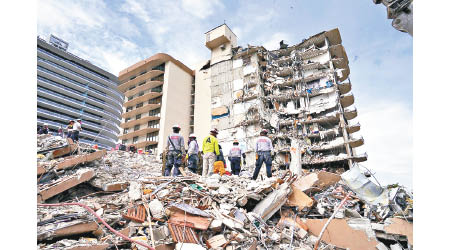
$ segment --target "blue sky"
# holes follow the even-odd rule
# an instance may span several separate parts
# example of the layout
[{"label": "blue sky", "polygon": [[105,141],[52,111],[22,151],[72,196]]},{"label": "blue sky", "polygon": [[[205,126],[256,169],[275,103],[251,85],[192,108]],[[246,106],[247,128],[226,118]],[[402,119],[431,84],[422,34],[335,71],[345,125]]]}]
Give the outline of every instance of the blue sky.
[{"label": "blue sky", "polygon": [[358,153],[368,152],[368,161],[363,165],[375,171],[377,177],[382,184],[398,182],[412,188],[412,58],[413,40],[409,35],[395,30],[386,17],[386,8],[382,5],[376,5],[370,0],[332,0],[302,1],[298,0],[280,1],[221,1],[217,0],[149,1],[55,1],[39,0],[38,4],[37,23],[37,33],[46,39],[53,34],[69,42],[69,51],[117,75],[119,71],[158,52],[168,53],[191,68],[209,57],[209,51],[204,45],[204,33],[225,21],[237,36],[239,45],[262,45],[269,49],[276,49],[280,40],[285,40],[291,45],[322,31],[338,27],[349,59],[355,104],[359,114],[356,119],[361,125],[360,135],[365,138],[365,145],[357,149]]}]

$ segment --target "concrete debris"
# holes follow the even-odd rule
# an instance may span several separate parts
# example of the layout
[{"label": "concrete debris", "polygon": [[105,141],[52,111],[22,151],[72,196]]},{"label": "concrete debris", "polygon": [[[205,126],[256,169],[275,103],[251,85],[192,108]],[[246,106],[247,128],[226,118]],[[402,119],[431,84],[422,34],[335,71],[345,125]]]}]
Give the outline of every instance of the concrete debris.
[{"label": "concrete debris", "polygon": [[[154,156],[117,151],[84,150],[80,146],[75,154],[53,159],[39,159],[39,166],[47,170],[38,174],[38,184],[37,235],[38,249],[148,249],[145,245],[160,249],[313,249],[317,241],[322,249],[412,249],[412,193],[400,186],[379,187],[387,193],[388,207],[381,203],[373,203],[356,183],[366,183],[366,179],[354,173],[356,166],[341,175],[322,170],[302,169],[301,176],[294,175],[287,169],[277,169],[273,171],[273,177],[255,181],[251,179],[251,175],[229,176],[214,175],[207,179],[186,170],[186,176],[174,177],[161,176],[162,163]],[[338,205],[347,195],[348,199],[328,226],[320,242],[317,237],[328,218],[335,212]],[[99,218],[121,234],[117,234],[107,228]],[[84,204],[87,208],[75,206],[74,202]],[[45,141],[51,141],[52,137],[46,136]],[[65,163],[68,167],[56,168]],[[47,149],[56,146],[50,143]],[[130,237],[131,241],[123,236]]]}]

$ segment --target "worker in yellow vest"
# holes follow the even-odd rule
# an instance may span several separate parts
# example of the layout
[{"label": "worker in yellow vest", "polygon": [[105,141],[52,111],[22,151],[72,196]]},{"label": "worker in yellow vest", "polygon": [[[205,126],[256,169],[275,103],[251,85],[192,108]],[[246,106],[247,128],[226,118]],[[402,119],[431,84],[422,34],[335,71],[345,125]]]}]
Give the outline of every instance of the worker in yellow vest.
[{"label": "worker in yellow vest", "polygon": [[210,135],[204,138],[202,146],[203,156],[203,167],[202,176],[206,176],[207,174],[211,174],[213,171],[214,162],[215,162],[218,155],[220,155],[219,147],[218,145],[218,141],[216,137],[218,133],[218,129],[213,129],[210,131]]}]

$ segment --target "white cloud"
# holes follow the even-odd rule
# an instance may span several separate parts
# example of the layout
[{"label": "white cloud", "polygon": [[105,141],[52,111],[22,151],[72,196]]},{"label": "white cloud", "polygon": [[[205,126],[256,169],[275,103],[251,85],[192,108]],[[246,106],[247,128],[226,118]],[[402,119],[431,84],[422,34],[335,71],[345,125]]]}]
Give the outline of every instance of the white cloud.
[{"label": "white cloud", "polygon": [[361,126],[361,131],[357,134],[363,134],[365,141],[365,145],[355,149],[357,153],[363,153],[365,150],[368,154],[368,161],[361,164],[370,169],[375,171],[377,179],[384,185],[398,182],[412,188],[412,151],[413,145],[412,134],[412,110],[401,102],[382,99],[374,100],[367,106],[359,106],[358,110],[359,115],[356,119],[360,120]]},{"label": "white cloud", "polygon": [[185,11],[190,14],[198,18],[203,19],[212,15],[216,9],[220,9],[224,7],[220,1],[218,0],[182,0],[182,6]]},{"label": "white cloud", "polygon": [[143,59],[147,54],[151,54],[151,50],[147,48],[141,48],[135,43],[131,39],[139,37],[141,33],[136,25],[127,17],[115,12],[107,5],[102,1],[40,1],[38,9],[38,34],[48,38],[51,33],[69,42],[69,51],[118,76],[119,71]]},{"label": "white cloud", "polygon": [[[263,47],[267,49],[268,50],[275,50],[280,48],[280,46],[279,42],[282,40],[284,40],[286,44],[287,43],[291,41],[291,35],[283,32],[278,32],[267,38],[270,39],[265,42],[262,43]],[[292,45],[294,44],[290,44],[288,45]]]}]

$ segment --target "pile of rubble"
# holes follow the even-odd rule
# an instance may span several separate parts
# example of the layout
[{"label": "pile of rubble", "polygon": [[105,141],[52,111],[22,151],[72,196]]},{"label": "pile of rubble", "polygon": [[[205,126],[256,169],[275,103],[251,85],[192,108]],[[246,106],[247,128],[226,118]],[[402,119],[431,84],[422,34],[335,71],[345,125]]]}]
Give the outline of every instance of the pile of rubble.
[{"label": "pile of rubble", "polygon": [[[240,176],[232,176],[215,174],[207,178],[188,172],[183,171],[181,177],[164,177],[161,173],[161,162],[155,155],[135,154],[130,152],[83,149],[69,140],[43,147],[48,152],[38,159],[38,212],[37,237],[39,249],[345,249],[413,249],[412,226],[412,193],[397,185],[382,188],[372,182],[355,166],[341,175],[320,170],[303,170],[302,176],[294,176],[287,170],[277,170],[271,178],[251,180],[251,172],[243,171]],[[54,155],[55,150],[60,149],[70,148],[66,154]],[[44,145],[43,138],[38,138],[38,145]]]}]

